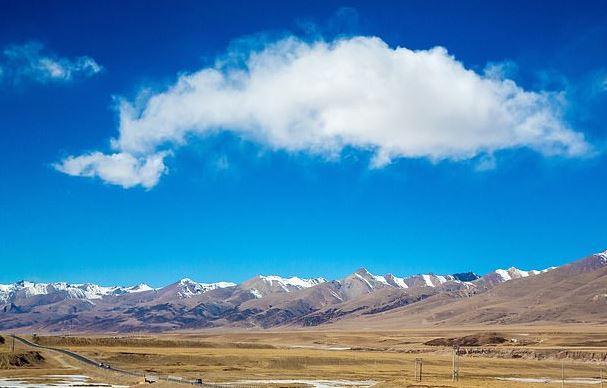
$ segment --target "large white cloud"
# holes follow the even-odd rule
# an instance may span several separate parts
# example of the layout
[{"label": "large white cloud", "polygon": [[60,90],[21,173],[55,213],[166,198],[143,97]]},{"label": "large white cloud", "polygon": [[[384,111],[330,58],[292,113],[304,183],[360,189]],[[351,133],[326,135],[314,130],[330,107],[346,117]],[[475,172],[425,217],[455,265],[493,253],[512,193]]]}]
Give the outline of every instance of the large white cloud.
[{"label": "large white cloud", "polygon": [[[464,160],[510,148],[526,147],[546,155],[578,156],[584,154],[589,147],[582,134],[571,129],[562,119],[563,95],[541,91],[527,91],[493,72],[480,74],[465,67],[442,47],[415,51],[400,47],[393,49],[377,37],[356,37],[329,42],[321,41],[310,43],[292,37],[265,45],[263,49],[237,54],[245,60],[240,67],[219,62],[216,66],[180,76],[175,84],[162,92],[120,104],[119,136],[111,140],[113,150],[133,162],[121,164],[128,179],[109,178],[103,171],[107,162],[118,168],[113,155],[89,154],[69,158],[57,165],[59,169],[72,175],[98,176],[108,182],[129,187],[139,184],[150,188],[165,171],[162,152],[185,144],[191,135],[203,136],[218,131],[228,131],[275,149],[308,152],[334,158],[346,146],[370,150],[374,155],[372,164],[378,168],[396,158],[427,158],[433,160]],[[144,169],[132,167],[146,165],[151,156],[158,162]]]}]

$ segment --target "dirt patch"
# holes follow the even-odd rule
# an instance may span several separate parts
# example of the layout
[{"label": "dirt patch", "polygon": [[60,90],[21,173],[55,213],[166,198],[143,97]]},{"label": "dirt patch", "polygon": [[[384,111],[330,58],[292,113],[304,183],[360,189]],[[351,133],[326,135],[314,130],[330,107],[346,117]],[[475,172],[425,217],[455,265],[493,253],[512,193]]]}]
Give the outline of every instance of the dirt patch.
[{"label": "dirt patch", "polygon": [[468,347],[472,346],[476,346],[499,345],[508,342],[509,340],[503,336],[497,333],[478,333],[461,337],[447,338],[438,338],[425,342],[424,345],[435,346],[464,346]]},{"label": "dirt patch", "polygon": [[27,351],[29,352],[17,353],[0,353],[0,369],[31,367],[39,365],[43,363],[46,359],[37,351]]}]

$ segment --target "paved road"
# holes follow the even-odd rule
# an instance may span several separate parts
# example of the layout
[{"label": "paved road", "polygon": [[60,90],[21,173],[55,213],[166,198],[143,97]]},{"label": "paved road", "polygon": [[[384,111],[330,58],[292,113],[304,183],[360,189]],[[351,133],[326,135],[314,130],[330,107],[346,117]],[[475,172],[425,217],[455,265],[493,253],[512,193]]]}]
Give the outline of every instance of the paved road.
[{"label": "paved road", "polygon": [[[13,335],[15,339],[30,347],[38,348],[57,352],[61,353],[88,365],[108,371],[114,372],[132,377],[144,378],[145,374],[141,372],[128,371],[110,366],[111,365],[104,364],[82,355],[65,349],[40,345],[19,336]],[[205,383],[201,383],[194,380],[190,380],[174,376],[157,376],[157,379],[169,382],[183,384],[217,388],[232,387],[243,387],[241,386],[228,385]],[[251,386],[246,387],[255,388]]]},{"label": "paved road", "polygon": [[28,346],[58,352],[64,354],[81,362],[88,365],[102,369],[112,371],[129,376],[144,377],[143,373],[128,371],[112,367],[108,365],[99,362],[92,359],[71,351],[59,348],[50,347],[37,344],[24,338],[14,335],[13,337],[17,340]]}]

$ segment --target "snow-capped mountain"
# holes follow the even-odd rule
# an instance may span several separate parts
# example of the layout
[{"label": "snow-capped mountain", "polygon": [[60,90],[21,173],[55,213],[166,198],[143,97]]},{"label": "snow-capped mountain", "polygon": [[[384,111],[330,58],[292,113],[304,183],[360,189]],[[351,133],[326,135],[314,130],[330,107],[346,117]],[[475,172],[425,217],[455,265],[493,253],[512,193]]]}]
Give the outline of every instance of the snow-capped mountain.
[{"label": "snow-capped mountain", "polygon": [[388,274],[383,277],[389,285],[393,286],[393,287],[405,289],[409,287],[406,283],[404,278],[398,277],[392,274]]},{"label": "snow-capped mountain", "polygon": [[105,287],[89,283],[81,284],[72,284],[64,282],[42,283],[38,283],[24,280],[12,284],[4,285],[0,285],[0,302],[5,303],[11,303],[18,300],[22,300],[38,296],[43,296],[47,295],[60,299],[88,299],[86,300],[100,299],[106,296],[127,294],[152,290],[152,288],[143,283],[135,286],[127,287],[116,286],[112,287]]},{"label": "snow-capped mountain", "polygon": [[535,275],[547,271],[545,270],[541,271],[537,270],[524,271],[514,267],[511,267],[506,270],[500,269],[495,270],[495,273],[502,278],[503,281],[506,281],[514,279],[526,277]]},{"label": "snow-capped mountain", "polygon": [[364,268],[361,268],[340,281],[343,286],[343,292],[346,299],[352,299],[363,295],[372,293],[377,290],[382,289],[416,289],[422,287],[430,287],[434,288],[454,283],[467,283],[470,281],[478,279],[478,276],[471,273],[459,274],[462,278],[466,278],[471,280],[461,280],[453,275],[422,274],[406,277],[399,277],[393,274],[379,275],[374,275]]},{"label": "snow-capped mountain", "polygon": [[463,273],[452,275],[421,274],[407,277],[399,277],[392,274],[382,275],[374,275],[364,268],[360,268],[355,272],[342,280],[341,281],[345,288],[349,298],[372,292],[379,289],[390,288],[404,289],[424,287],[438,287],[448,283],[467,283],[478,279],[479,277],[472,273]]},{"label": "snow-capped mountain", "polygon": [[507,269],[497,269],[485,275],[479,280],[479,284],[481,284],[485,286],[489,285],[490,286],[501,283],[516,279],[524,278],[544,273],[556,268],[557,267],[552,267],[542,270],[529,270],[527,271],[519,269],[515,267],[511,267]]},{"label": "snow-capped mountain", "polygon": [[277,286],[281,288],[286,292],[288,292],[305,288],[308,288],[327,281],[323,278],[300,278],[295,276],[287,278],[283,278],[279,276],[271,275],[266,276],[260,275],[257,277],[262,281],[273,286]]},{"label": "snow-capped mountain", "polygon": [[[229,282],[202,283],[186,278],[164,288],[154,289],[144,283],[129,287],[115,286],[100,286],[92,283],[72,284],[64,282],[42,283],[22,281],[6,285],[0,284],[0,303],[6,304],[38,298],[40,304],[53,303],[66,299],[96,300],[111,296],[116,296],[153,291],[163,294],[173,294],[182,299],[191,298],[213,290],[233,287],[257,300],[271,294],[296,292],[327,282],[326,278],[302,278],[294,276],[286,278],[274,275],[259,275],[240,284]],[[399,277],[392,274],[382,275],[374,275],[364,268],[360,268],[352,274],[339,281],[342,286],[345,298],[350,299],[385,288],[405,289],[423,287],[439,287],[447,283],[474,283],[479,277],[472,273],[448,275],[423,274],[406,277]],[[541,271],[534,270],[525,271],[512,267],[506,270],[498,269],[482,277],[480,282],[492,285],[519,278],[531,276],[548,271],[551,268]],[[595,254],[597,260],[607,262],[607,253]]]},{"label": "snow-capped mountain", "polygon": [[[188,329],[229,326],[248,327],[274,327],[284,325],[314,326],[386,312],[393,315],[397,326],[410,316],[425,322],[451,317],[467,322],[503,321],[504,313],[496,307],[525,296],[528,301],[510,305],[513,310],[507,316],[508,321],[524,322],[551,319],[558,321],[562,316],[555,316],[551,303],[558,299],[563,320],[607,321],[607,312],[597,318],[607,297],[606,280],[607,250],[559,267],[552,267],[544,270],[498,269],[481,277],[471,272],[440,275],[429,273],[410,276],[378,275],[361,268],[340,280],[260,275],[239,284],[228,282],[202,283],[185,278],[162,288],[153,289],[145,284],[129,287],[106,287],[93,284],[43,283],[24,281],[0,286],[0,329],[55,330],[72,330],[76,320],[81,330],[100,331],[160,331],[183,328]],[[546,310],[544,314],[527,309],[530,300]],[[592,313],[581,313],[576,310],[585,308]],[[482,314],[476,314],[479,306],[485,309]],[[577,302],[570,306],[568,297]],[[383,315],[376,318],[383,325]]]},{"label": "snow-capped mountain", "polygon": [[607,266],[607,250],[602,252],[596,253],[583,259],[570,264],[565,267],[570,267],[571,269],[576,270],[589,271],[599,269]]},{"label": "snow-capped mountain", "polygon": [[595,259],[601,264],[599,265],[603,265],[607,264],[607,249],[606,251],[594,254]]},{"label": "snow-capped mountain", "polygon": [[284,278],[279,276],[271,275],[266,276],[262,275],[259,275],[242,283],[237,287],[240,289],[246,291],[255,298],[261,298],[267,295],[275,293],[287,293],[309,288],[327,281],[323,278],[303,278],[295,277]]},{"label": "snow-capped mountain", "polygon": [[233,287],[237,284],[229,282],[203,283],[196,282],[188,278],[185,278],[176,283],[177,289],[177,295],[181,298],[190,298],[197,295],[200,295],[209,291],[221,288]]},{"label": "snow-capped mountain", "polygon": [[131,293],[141,292],[153,290],[153,288],[148,285],[144,283],[141,283],[135,286],[129,287],[128,292]]},{"label": "snow-capped mountain", "polygon": [[[389,288],[402,289],[416,289],[426,287],[435,288],[439,287],[446,288],[460,285],[467,289],[472,289],[478,287],[487,287],[496,285],[510,280],[534,276],[548,271],[557,267],[552,267],[542,270],[532,270],[526,271],[511,266],[508,270],[498,269],[487,274],[481,277],[472,272],[467,272],[450,275],[421,274],[405,277],[399,277],[392,274],[382,275],[374,275],[364,268],[359,269],[350,275],[340,281],[344,287],[343,291],[346,299],[352,299],[363,295],[372,293],[377,290]],[[607,264],[607,257],[605,261]]]},{"label": "snow-capped mountain", "polygon": [[404,279],[408,284],[413,287],[420,287],[424,286],[431,287],[436,287],[448,282],[451,281],[460,282],[454,276],[450,275],[421,274]]}]

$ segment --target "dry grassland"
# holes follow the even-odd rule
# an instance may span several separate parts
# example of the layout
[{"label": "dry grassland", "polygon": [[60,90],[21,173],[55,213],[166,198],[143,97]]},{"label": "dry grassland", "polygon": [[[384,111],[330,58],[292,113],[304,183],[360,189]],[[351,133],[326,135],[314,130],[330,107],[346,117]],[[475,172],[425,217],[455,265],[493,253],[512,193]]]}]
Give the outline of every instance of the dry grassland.
[{"label": "dry grassland", "polygon": [[[546,327],[499,329],[499,333],[509,341],[500,345],[464,348],[472,355],[460,357],[460,382],[451,382],[452,359],[450,347],[431,347],[423,344],[431,339],[474,335],[487,330],[482,328],[417,330],[386,332],[307,331],[302,330],[282,331],[213,332],[146,335],[106,335],[41,337],[41,343],[66,348],[120,368],[160,375],[171,375],[216,382],[232,382],[243,380],[295,379],[300,380],[371,380],[379,382],[375,387],[525,387],[529,388],[555,386],[561,384],[527,383],[495,380],[500,377],[550,378],[559,379],[561,375],[561,357],[564,363],[566,378],[598,378],[603,365],[607,349],[607,330],[599,327],[574,327],[566,329]],[[86,367],[53,352],[45,352],[45,364],[35,368],[8,371],[13,373],[28,374],[82,373],[107,381],[133,384],[137,382],[93,368]],[[414,382],[414,358],[423,358],[423,382]],[[566,387],[587,387],[590,385],[567,383]],[[273,386],[294,387],[299,385],[283,384]],[[7,371],[0,371],[0,376],[5,375]]]},{"label": "dry grassland", "polygon": [[[378,382],[377,387],[547,387],[545,383],[523,383],[495,380],[499,377],[551,378],[558,379],[561,375],[561,358],[564,358],[566,378],[598,378],[607,349],[607,330],[597,327],[549,328],[520,328],[499,329],[499,334],[508,339],[507,343],[494,346],[470,347],[463,350],[473,353],[460,358],[460,382],[451,382],[451,348],[427,346],[423,343],[432,339],[474,335],[488,330],[482,328],[417,330],[392,332],[286,331],[213,332],[146,335],[43,337],[41,343],[63,347],[86,355],[116,367],[162,375],[173,375],[188,378],[203,378],[207,381],[228,382],[243,380],[297,379],[310,380],[372,380]],[[418,357],[423,359],[423,382],[414,382],[414,361]],[[568,383],[567,387],[588,385]]]}]

